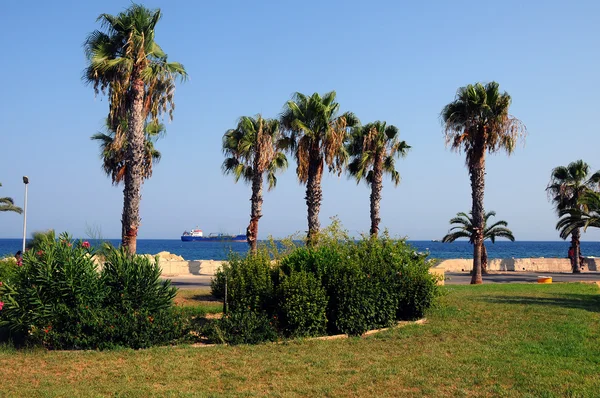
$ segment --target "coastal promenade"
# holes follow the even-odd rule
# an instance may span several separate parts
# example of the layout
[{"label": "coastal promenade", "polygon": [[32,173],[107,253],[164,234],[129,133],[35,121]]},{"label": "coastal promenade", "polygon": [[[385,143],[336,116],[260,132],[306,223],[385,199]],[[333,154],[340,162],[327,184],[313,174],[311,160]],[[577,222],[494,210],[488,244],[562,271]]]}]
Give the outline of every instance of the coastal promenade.
[{"label": "coastal promenade", "polygon": [[[524,259],[496,259],[490,260],[488,266],[490,273],[483,276],[484,283],[530,283],[537,282],[537,276],[551,276],[554,282],[593,282],[600,281],[600,259],[590,258],[585,260],[585,266],[581,274],[571,274],[570,263],[568,259],[545,258],[526,258]],[[196,260],[188,261],[179,256],[166,252],[162,252],[157,255],[162,269],[162,278],[171,280],[173,285],[182,289],[210,288],[210,282],[215,273],[222,265],[224,261],[210,260]],[[472,266],[472,260],[466,259],[452,259],[443,261],[431,268],[445,275],[445,284],[469,284],[471,279],[469,272]]]},{"label": "coastal promenade", "polygon": [[[583,273],[579,274],[551,273],[510,272],[503,272],[501,273],[491,273],[483,276],[484,283],[537,283],[538,276],[551,276],[554,282],[600,282],[600,273],[596,272]],[[211,275],[189,275],[185,276],[163,277],[171,280],[173,285],[181,289],[197,289],[210,288]],[[471,280],[471,275],[467,272],[450,272],[445,274],[445,284],[450,285],[469,284]]]}]

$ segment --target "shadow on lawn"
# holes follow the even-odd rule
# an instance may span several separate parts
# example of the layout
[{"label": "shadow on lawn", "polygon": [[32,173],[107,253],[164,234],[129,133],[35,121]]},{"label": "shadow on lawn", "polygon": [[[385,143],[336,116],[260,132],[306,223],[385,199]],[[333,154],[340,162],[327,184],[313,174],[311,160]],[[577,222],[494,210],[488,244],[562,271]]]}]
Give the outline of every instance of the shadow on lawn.
[{"label": "shadow on lawn", "polygon": [[572,294],[562,294],[555,297],[508,296],[495,296],[482,298],[479,300],[491,303],[506,304],[512,304],[550,306],[554,306],[566,308],[581,309],[593,312],[600,312],[600,295]]}]

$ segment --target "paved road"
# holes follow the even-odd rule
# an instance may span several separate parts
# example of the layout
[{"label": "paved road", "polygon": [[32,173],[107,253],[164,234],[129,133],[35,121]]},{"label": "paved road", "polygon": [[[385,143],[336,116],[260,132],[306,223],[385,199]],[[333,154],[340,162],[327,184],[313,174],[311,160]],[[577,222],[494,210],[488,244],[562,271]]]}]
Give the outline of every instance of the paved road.
[{"label": "paved road", "polygon": [[210,283],[213,275],[191,275],[188,276],[164,277],[164,279],[171,279],[172,285],[182,289],[197,289],[210,288]]},{"label": "paved road", "polygon": [[[535,273],[510,272],[506,273],[496,273],[483,276],[484,283],[536,283],[538,276],[551,276],[554,282],[600,281],[600,272],[593,273],[571,274],[549,273]],[[165,279],[171,279],[173,285],[181,289],[203,289],[210,288],[211,275],[191,275],[189,276],[180,276],[169,278],[165,277]],[[471,279],[470,273],[446,273],[446,279],[445,283],[449,285],[454,284],[469,284]]]},{"label": "paved road", "polygon": [[[506,273],[496,273],[484,275],[483,278],[484,283],[528,283],[532,282],[536,283],[538,276],[548,276],[552,277],[553,282],[575,282],[584,281],[589,282],[596,281],[600,281],[600,272],[575,274],[553,273],[536,273],[514,272],[508,272]],[[469,284],[472,276],[468,273],[445,273],[446,279],[444,284]]]}]

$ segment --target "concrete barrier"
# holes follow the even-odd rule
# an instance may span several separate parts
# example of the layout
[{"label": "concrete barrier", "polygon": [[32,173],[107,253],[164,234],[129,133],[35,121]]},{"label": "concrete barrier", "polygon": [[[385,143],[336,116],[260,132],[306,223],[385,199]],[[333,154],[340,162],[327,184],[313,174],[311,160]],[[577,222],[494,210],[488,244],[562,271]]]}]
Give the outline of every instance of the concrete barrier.
[{"label": "concrete barrier", "polygon": [[[509,259],[492,259],[488,261],[488,271],[538,272],[572,273],[570,259],[552,258],[520,258],[516,259],[513,258]],[[443,269],[447,272],[468,272],[472,271],[473,259],[450,259],[448,260],[443,260],[433,268],[439,269]],[[600,258],[586,258],[581,272],[595,272],[599,270],[600,262]]]},{"label": "concrete barrier", "polygon": [[207,260],[179,261],[168,261],[163,259],[159,259],[159,267],[162,269],[161,274],[164,276],[193,275],[214,275],[224,262],[224,261]]}]

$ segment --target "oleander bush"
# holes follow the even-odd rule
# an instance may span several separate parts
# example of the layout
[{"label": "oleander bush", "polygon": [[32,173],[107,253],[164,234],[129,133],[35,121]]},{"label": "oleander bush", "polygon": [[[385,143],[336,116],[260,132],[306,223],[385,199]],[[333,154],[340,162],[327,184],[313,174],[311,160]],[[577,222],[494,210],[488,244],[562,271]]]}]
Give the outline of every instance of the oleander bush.
[{"label": "oleander bush", "polygon": [[0,286],[0,300],[3,304],[0,310],[0,326],[9,332],[8,338],[18,345],[41,345],[51,349],[101,349],[115,347],[143,348],[158,344],[165,344],[180,338],[187,332],[188,322],[181,312],[175,309],[172,304],[176,289],[170,286],[170,282],[159,280],[160,270],[155,261],[151,261],[143,256],[132,256],[125,251],[115,249],[108,254],[103,269],[99,271],[94,260],[94,249],[86,242],[76,242],[64,233],[56,240],[42,240],[35,249],[24,253],[22,268],[18,267],[13,278]]},{"label": "oleander bush", "polygon": [[[245,257],[233,256],[213,280],[212,287],[213,294],[223,296],[227,282],[227,303],[233,312],[243,311],[246,318],[251,311],[261,319],[268,319],[280,336],[293,337],[343,333],[351,335],[359,335],[369,330],[393,325],[400,320],[412,320],[422,317],[435,303],[440,291],[436,277],[430,274],[426,256],[419,254],[403,240],[392,239],[385,232],[381,238],[366,237],[356,241],[336,229],[319,239],[319,244],[311,247],[299,246],[279,257],[274,263],[266,250],[249,254]],[[223,342],[235,338],[227,333],[237,333],[235,328],[221,328]],[[241,319],[241,315],[236,313],[234,319]],[[245,336],[244,341],[252,340]]]}]

